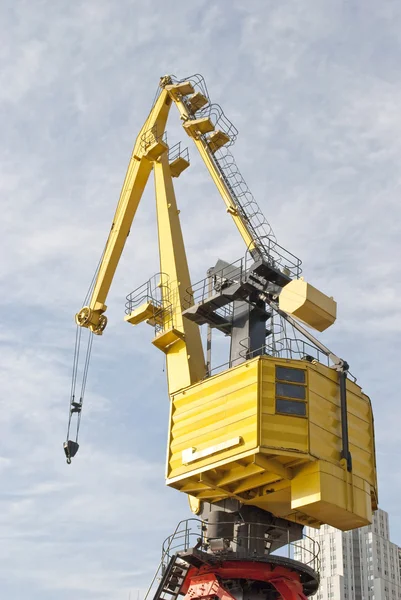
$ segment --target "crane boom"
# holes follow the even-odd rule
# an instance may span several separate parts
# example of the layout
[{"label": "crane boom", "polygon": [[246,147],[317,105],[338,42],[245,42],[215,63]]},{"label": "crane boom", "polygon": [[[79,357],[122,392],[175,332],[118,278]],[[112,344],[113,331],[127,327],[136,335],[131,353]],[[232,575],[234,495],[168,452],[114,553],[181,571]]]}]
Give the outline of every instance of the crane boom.
[{"label": "crane boom", "polygon": [[168,115],[171,105],[171,100],[167,91],[162,91],[155,103],[136,140],[122,188],[119,200],[92,293],[88,306],[83,307],[76,315],[76,322],[80,326],[89,328],[93,333],[101,335],[107,323],[105,315],[107,296],[137,209],[148,179],[153,167],[152,159],[162,149],[166,150],[167,146],[162,142]]},{"label": "crane boom", "polygon": [[101,335],[107,324],[107,319],[104,314],[107,308],[106,303],[108,293],[138,206],[153,166],[153,161],[158,159],[162,150],[167,150],[167,146],[163,140],[169,110],[173,103],[177,106],[184,129],[193,140],[226,206],[227,213],[230,214],[251,256],[263,255],[272,261],[279,263],[285,258],[291,275],[298,277],[300,273],[300,261],[278,245],[272,234],[261,236],[251,219],[236,198],[236,194],[216,159],[216,152],[233,140],[229,137],[233,126],[228,127],[228,133],[222,130],[216,130],[210,116],[197,117],[196,112],[200,102],[207,103],[209,99],[197,92],[197,104],[191,104],[187,97],[194,94],[194,86],[188,81],[173,82],[170,76],[161,78],[159,95],[136,140],[129,164],[116,211],[89,303],[78,311],[76,321],[79,326],[88,328],[97,335]]}]

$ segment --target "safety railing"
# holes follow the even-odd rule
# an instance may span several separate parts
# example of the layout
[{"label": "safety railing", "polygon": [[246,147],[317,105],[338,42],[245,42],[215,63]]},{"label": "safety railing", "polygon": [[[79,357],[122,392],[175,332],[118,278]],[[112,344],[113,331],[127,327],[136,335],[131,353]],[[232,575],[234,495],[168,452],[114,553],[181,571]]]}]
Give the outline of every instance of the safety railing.
[{"label": "safety railing", "polygon": [[189,151],[187,147],[183,148],[180,141],[174,145],[170,147],[169,148],[168,155],[169,161],[170,163],[179,158],[182,158],[188,162],[189,162]]},{"label": "safety railing", "polygon": [[238,135],[238,129],[234,125],[227,117],[219,104],[213,103],[207,105],[196,112],[196,118],[208,118],[212,123],[216,131],[219,130],[223,132],[228,136],[229,140],[226,144],[225,147],[229,146],[235,143]]},{"label": "safety railing", "polygon": [[[311,362],[316,361],[329,366],[330,362],[328,355],[323,352],[309,342],[298,338],[282,337],[271,343],[266,344],[264,353],[276,357],[290,359],[303,359]],[[250,353],[250,358],[253,358],[253,353]]]},{"label": "safety railing", "polygon": [[[229,138],[226,144],[214,152],[210,151],[210,157],[229,191],[231,198],[251,236],[259,253],[266,258],[274,260],[277,264],[288,268],[292,277],[298,278],[301,274],[301,261],[296,257],[278,245],[271,226],[265,217],[244,179],[237,165],[234,157],[228,147],[234,144],[237,138],[238,131],[234,124],[229,120],[220,106],[210,102],[210,98],[204,78],[198,74],[182,79],[172,78],[175,83],[189,81],[195,90],[203,94],[208,101],[206,105],[193,113],[190,98],[183,96],[182,101],[187,107],[190,120],[202,117],[208,117],[212,122],[215,128],[224,132]],[[207,133],[201,136],[205,143],[209,145],[209,137]],[[284,264],[283,255],[292,260]]]},{"label": "safety railing", "polygon": [[[172,556],[178,552],[184,552],[192,548],[196,548],[217,557],[221,560],[232,558],[238,550],[241,556],[249,555],[254,560],[265,560],[270,556],[282,556],[293,559],[294,553],[302,549],[303,557],[303,563],[317,572],[320,570],[320,547],[317,541],[304,534],[300,540],[292,541],[290,530],[284,527],[253,522],[246,524],[253,533],[247,536],[243,530],[229,538],[225,538],[225,548],[216,552],[211,552],[212,541],[219,538],[207,537],[207,527],[209,523],[193,518],[186,521],[181,521],[173,534],[167,537],[162,546],[161,562],[166,566]],[[282,541],[282,546],[276,550],[270,551],[271,546],[279,537]],[[218,526],[223,529],[225,525],[232,527],[233,521],[219,522]],[[255,553],[254,547],[264,547],[263,553]],[[243,521],[239,519],[234,525],[244,525]],[[264,533],[261,535],[253,535],[254,530]]]},{"label": "safety railing", "polygon": [[160,133],[160,127],[158,132],[157,124],[155,124],[141,135],[140,141],[140,145],[143,152],[147,150],[149,146],[159,141],[161,141],[167,144],[167,134],[166,130]]},{"label": "safety railing", "polygon": [[195,91],[196,92],[200,92],[208,101],[210,104],[210,98],[205,80],[203,76],[199,74],[194,74],[185,78],[179,79],[175,76],[171,76],[172,82],[177,83],[189,81],[192,85]]},{"label": "safety railing", "polygon": [[172,326],[172,305],[170,299],[171,292],[169,284],[169,278],[167,274],[159,272],[143,284],[137,288],[126,297],[125,310],[125,314],[129,315],[137,308],[143,304],[148,303],[153,307],[153,312],[150,319],[153,321],[156,333],[164,329]]},{"label": "safety railing", "polygon": [[[244,257],[237,260],[231,263],[227,263],[220,270],[211,269],[207,277],[194,283],[187,293],[183,303],[184,309],[194,304],[201,303],[212,297],[224,294],[227,288],[233,284],[238,283],[245,283],[250,274],[252,274],[253,282],[257,282],[258,276],[252,272],[252,265],[255,259],[247,252]],[[276,254],[280,263],[272,259],[272,253],[267,261],[272,266],[279,269],[282,264],[282,272],[290,277],[301,272],[299,270],[299,265],[290,262],[293,255],[289,253],[285,254],[286,251],[276,244]],[[263,276],[259,276],[261,289],[266,285],[266,281]],[[271,241],[267,240],[267,247]],[[212,279],[212,287],[209,286]],[[232,307],[226,310],[232,311]]]},{"label": "safety railing", "polygon": [[[235,283],[240,283],[245,281],[246,271],[246,263],[243,257],[232,263],[227,264],[218,270],[213,270],[213,272],[205,278],[193,284],[191,289],[187,289],[187,294],[184,299],[184,307],[186,308],[195,304],[204,302],[209,298],[221,296],[228,287]],[[210,280],[212,280],[212,288],[210,291]]]},{"label": "safety railing", "polygon": [[289,359],[303,359],[311,362],[316,361],[329,366],[329,357],[315,346],[308,342],[297,338],[281,337],[257,349],[249,350],[250,338],[245,338],[239,342],[243,349],[239,354],[242,358],[247,360],[262,355],[268,355],[273,357]]},{"label": "safety railing", "polygon": [[166,569],[167,565],[171,558],[176,552],[189,549],[194,536],[194,531],[196,527],[201,533],[201,539],[202,537],[202,525],[199,526],[200,520],[196,518],[184,520],[179,522],[173,534],[172,534],[165,539],[162,545],[161,559],[155,573],[143,600],[146,600],[150,597],[151,593],[157,586]]},{"label": "safety railing", "polygon": [[[213,157],[216,165],[230,192],[232,198],[236,206],[246,221],[248,227],[253,234],[254,241],[264,249],[263,239],[267,237],[273,243],[277,242],[271,226],[264,215],[248,186],[239,169],[233,155],[226,145],[214,152]],[[269,254],[268,253],[266,247],[265,254]]]},{"label": "safety railing", "polygon": [[[280,245],[270,237],[267,235],[258,237],[262,245],[261,257],[265,259],[271,266],[280,271],[292,279],[298,279],[302,273],[302,263],[300,259]],[[250,252],[249,248],[247,251],[246,258],[247,264],[255,259]]]},{"label": "safety railing", "polygon": [[[237,357],[211,368],[208,376],[216,374],[230,368],[234,367],[258,356],[268,356],[278,358],[304,360],[311,362],[315,361],[330,367],[330,361],[329,357],[316,347],[306,341],[296,338],[283,337],[275,339],[269,343],[250,351],[250,338],[248,337],[238,342],[242,348]],[[349,376],[354,379],[352,375]]]},{"label": "safety railing", "polygon": [[193,107],[190,102],[190,98],[183,96],[181,99],[188,109],[190,119],[209,118],[215,129],[223,132],[228,136],[229,140],[226,145],[227,146],[234,144],[237,138],[238,130],[231,121],[225,114],[221,106],[215,103],[211,103],[205,80],[202,75],[196,74],[179,80],[173,76],[171,79],[174,83],[190,82],[193,87],[195,92],[200,92],[207,100],[207,104],[201,107],[197,110],[193,110]]}]

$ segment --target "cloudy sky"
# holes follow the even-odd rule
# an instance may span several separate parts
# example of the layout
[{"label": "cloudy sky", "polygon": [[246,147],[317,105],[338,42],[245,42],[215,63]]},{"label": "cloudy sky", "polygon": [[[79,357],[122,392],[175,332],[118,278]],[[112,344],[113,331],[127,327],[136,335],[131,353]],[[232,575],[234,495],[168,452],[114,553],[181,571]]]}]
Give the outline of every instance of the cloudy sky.
[{"label": "cloudy sky", "polygon": [[[282,245],[303,259],[306,278],[338,300],[339,320],[321,339],[347,360],[374,404],[381,507],[390,512],[393,541],[401,543],[401,466],[401,415],[399,395],[401,312],[400,221],[401,107],[401,3],[391,0],[324,0],[205,0],[185,1],[85,0],[3,0],[0,5],[1,235],[1,284],[0,537],[0,593],[11,600],[67,600],[128,600],[146,587],[157,565],[161,542],[188,513],[185,496],[164,487],[164,462],[168,407],[162,354],[151,345],[152,330],[146,325],[133,329],[123,322],[125,296],[158,270],[152,185],[145,194],[109,297],[109,324],[104,337],[95,339],[78,455],[70,468],[65,465],[62,448],[66,430],[74,337],[74,313],[80,308],[108,232],[135,137],[148,112],[161,75],[172,73],[181,78],[196,72],[204,74],[213,102],[219,102],[241,132],[233,151],[247,181]],[[177,194],[194,281],[219,257],[232,260],[244,252],[240,239],[193,148],[192,166],[177,182]],[[174,113],[168,130],[171,141],[186,140]]]}]

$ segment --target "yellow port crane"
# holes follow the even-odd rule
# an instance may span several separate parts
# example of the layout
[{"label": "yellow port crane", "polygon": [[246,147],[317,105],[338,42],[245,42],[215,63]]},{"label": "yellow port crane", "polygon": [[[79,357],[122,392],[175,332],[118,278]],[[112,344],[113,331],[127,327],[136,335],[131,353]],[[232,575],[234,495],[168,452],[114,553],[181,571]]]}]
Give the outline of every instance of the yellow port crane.
[{"label": "yellow port crane", "polygon": [[[154,171],[160,264],[160,272],[127,297],[125,320],[135,326],[145,321],[156,330],[152,343],[165,354],[170,404],[166,484],[188,494],[191,508],[204,525],[205,547],[193,550],[191,561],[174,555],[154,598],[166,598],[179,569],[184,574],[174,588],[175,597],[186,594],[190,598],[210,598],[195,577],[207,576],[224,591],[213,595],[223,598],[230,594],[221,582],[233,580],[233,571],[211,571],[209,556],[228,556],[243,560],[263,556],[264,573],[253,577],[284,598],[303,598],[316,590],[318,579],[288,559],[281,583],[266,573],[267,565],[273,565],[271,553],[287,541],[301,538],[303,525],[317,527],[325,523],[344,530],[370,524],[377,501],[373,416],[370,401],[349,372],[348,364],[315,338],[309,328],[324,331],[336,321],[336,302],[303,280],[300,260],[278,244],[228,149],[235,141],[238,132],[219,106],[211,102],[203,77],[197,75],[181,80],[171,76],[162,77],[157,98],[137,138],[134,147],[111,229],[86,305],[76,314],[79,341],[81,328],[89,328],[90,334],[80,398],[75,397],[78,359],[74,360],[73,381],[67,439],[64,448],[68,463],[77,452],[79,439],[69,439],[72,418],[79,424],[93,334],[101,335],[106,327],[106,299],[149,174]],[[169,148],[165,131],[171,105],[178,109],[184,130],[194,142],[245,244],[244,256],[232,263],[219,259],[200,282],[191,284],[173,182],[189,165],[189,153],[178,144]],[[230,337],[230,349],[227,363],[215,371],[211,365],[212,328]],[[199,329],[207,325],[207,347],[205,356]],[[240,581],[251,566],[246,563],[236,580]]]}]

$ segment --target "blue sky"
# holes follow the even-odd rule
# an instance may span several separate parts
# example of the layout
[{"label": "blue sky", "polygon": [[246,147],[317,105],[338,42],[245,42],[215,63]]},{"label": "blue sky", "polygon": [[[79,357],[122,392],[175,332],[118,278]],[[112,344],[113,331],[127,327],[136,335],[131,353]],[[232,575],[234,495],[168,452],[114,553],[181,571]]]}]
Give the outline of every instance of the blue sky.
[{"label": "blue sky", "polygon": [[[80,308],[108,232],[134,140],[148,112],[161,75],[172,73],[180,77],[198,72],[204,75],[213,101],[221,104],[241,133],[233,150],[245,179],[275,231],[279,243],[303,259],[306,279],[337,299],[339,320],[321,339],[346,360],[371,399],[375,410],[380,506],[390,512],[393,541],[401,544],[401,494],[399,389],[401,312],[400,219],[401,116],[400,49],[401,5],[394,1],[243,0],[149,2],[100,0],[52,1],[5,0],[0,6],[0,83],[2,258],[0,265],[2,317],[0,328],[1,355],[0,520],[0,595],[15,600],[81,599],[124,600],[146,587],[157,565],[161,542],[188,514],[185,496],[164,487],[164,466],[168,405],[162,354],[150,344],[152,332],[148,327],[129,328],[123,321],[125,296],[158,270],[152,185],[145,193],[108,300],[108,331],[95,342],[81,431],[81,449],[72,466],[65,466],[62,449],[66,428],[74,334],[73,314]],[[243,253],[241,241],[193,148],[192,165],[175,186],[194,281],[219,257],[233,260]],[[168,129],[171,141],[186,140],[174,113]]]}]

